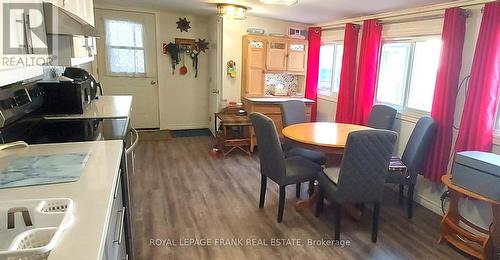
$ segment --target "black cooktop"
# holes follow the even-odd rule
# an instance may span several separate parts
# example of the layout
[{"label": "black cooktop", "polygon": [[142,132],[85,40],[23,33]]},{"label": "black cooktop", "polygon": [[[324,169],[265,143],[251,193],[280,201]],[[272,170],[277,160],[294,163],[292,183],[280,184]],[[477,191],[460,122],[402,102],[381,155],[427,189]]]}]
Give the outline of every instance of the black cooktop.
[{"label": "black cooktop", "polygon": [[0,130],[0,143],[7,143],[17,141],[24,141],[30,144],[58,143],[69,142],[78,142],[104,140],[124,140],[128,132],[129,126],[128,119],[81,119],[59,120],[50,120],[37,117],[28,117],[15,122],[15,123]]}]

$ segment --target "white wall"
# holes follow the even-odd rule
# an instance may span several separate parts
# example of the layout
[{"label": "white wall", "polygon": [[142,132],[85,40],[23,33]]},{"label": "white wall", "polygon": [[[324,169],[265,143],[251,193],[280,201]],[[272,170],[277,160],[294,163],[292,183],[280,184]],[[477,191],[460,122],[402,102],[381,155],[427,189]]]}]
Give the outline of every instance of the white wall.
[{"label": "white wall", "polygon": [[[465,41],[464,45],[462,66],[460,76],[460,80],[470,74],[476,41],[479,30],[481,15],[480,7],[474,7],[472,10],[472,15],[467,19]],[[384,30],[383,34],[385,37],[402,36],[409,34],[408,36],[421,35],[431,32],[441,31],[442,25],[442,19],[429,21],[418,23],[394,24],[384,26]],[[441,214],[440,196],[444,189],[442,185],[430,182],[423,178],[419,178],[417,184],[415,192],[415,201],[435,212]],[[483,227],[487,227],[491,221],[491,209],[485,205],[477,202],[464,201],[461,206],[461,212],[473,222]],[[396,130],[400,133],[397,148],[397,154],[401,155],[412,131],[415,125],[417,119],[402,115],[398,115],[395,125]],[[318,96],[318,118],[323,121],[334,121],[336,108],[337,104],[334,98]],[[465,94],[465,90],[463,87],[458,94],[455,115],[455,126],[459,126],[461,116],[464,104]],[[326,34],[323,40],[338,40],[339,32]],[[494,150],[495,153],[500,153],[500,145],[495,145]],[[429,32],[418,33],[418,30],[429,31]],[[453,136],[457,137],[457,130]]]},{"label": "white wall", "polygon": [[[161,51],[161,47],[163,43],[174,42],[175,38],[208,39],[208,18],[185,14],[164,12],[160,12],[157,17],[157,38],[158,60],[158,73],[160,108],[160,129],[183,129],[204,128],[208,127],[208,118],[207,114],[208,106],[208,52],[199,54],[198,73],[198,77],[195,78],[191,59],[186,56],[186,66],[188,69],[188,74],[184,75],[179,75],[179,69],[182,65],[182,61],[176,68],[175,74],[172,76],[171,61],[169,55],[163,55]],[[186,17],[190,22],[191,29],[187,32],[180,32],[177,28],[176,23],[180,17],[182,18]]]},{"label": "white wall", "polygon": [[[222,92],[223,102],[235,101],[239,102],[241,95],[241,77],[242,55],[242,36],[247,34],[246,30],[249,28],[257,28],[264,29],[266,34],[271,33],[280,33],[286,35],[289,27],[294,27],[307,28],[309,25],[294,23],[278,20],[252,16],[248,16],[246,20],[238,20],[224,19],[223,24],[223,69]],[[225,74],[226,64],[228,60],[233,60],[236,62],[237,70],[237,78],[231,78]]]},{"label": "white wall", "polygon": [[[199,54],[198,73],[198,77],[194,78],[194,71],[190,57],[186,59],[186,65],[188,69],[188,74],[184,75],[179,75],[179,69],[182,64],[176,66],[176,71],[172,76],[171,61],[170,56],[162,54],[162,43],[174,42],[175,38],[208,39],[208,18],[203,16],[147,9],[139,7],[124,7],[113,5],[96,3],[96,8],[126,11],[129,12],[143,12],[155,14],[156,20],[156,42],[158,74],[158,90],[160,121],[160,128],[173,130],[182,129],[207,128],[209,122],[207,113],[208,109],[208,87],[209,83],[208,72],[208,52]],[[190,23],[191,29],[187,32],[180,32],[177,28],[177,24],[178,18],[183,18],[186,17]]]}]

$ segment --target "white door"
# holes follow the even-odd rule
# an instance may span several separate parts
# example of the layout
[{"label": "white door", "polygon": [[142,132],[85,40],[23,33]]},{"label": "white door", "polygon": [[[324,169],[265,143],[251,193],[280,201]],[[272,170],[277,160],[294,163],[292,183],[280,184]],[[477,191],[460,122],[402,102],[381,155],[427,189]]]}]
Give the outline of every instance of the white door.
[{"label": "white door", "polygon": [[133,95],[131,118],[132,127],[140,129],[148,129],[159,128],[159,106],[157,82],[156,37],[156,23],[154,14],[100,9],[96,9],[96,23],[100,36],[97,43],[98,53],[98,71],[100,83],[103,87],[105,95]]},{"label": "white door", "polygon": [[215,135],[217,129],[215,129],[215,121],[216,119],[214,115],[215,113],[219,112],[220,103],[222,92],[221,94],[222,75],[223,73],[221,64],[222,64],[222,25],[223,20],[220,18],[211,18],[214,19],[210,21],[209,30],[209,37],[212,45],[209,49],[209,91],[210,89],[209,98],[209,128],[214,135]]}]

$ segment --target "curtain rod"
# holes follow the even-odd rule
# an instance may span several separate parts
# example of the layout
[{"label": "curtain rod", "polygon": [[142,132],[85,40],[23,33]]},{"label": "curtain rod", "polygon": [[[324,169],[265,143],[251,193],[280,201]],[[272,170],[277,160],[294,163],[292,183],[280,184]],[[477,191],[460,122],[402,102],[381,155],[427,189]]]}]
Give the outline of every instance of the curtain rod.
[{"label": "curtain rod", "polygon": [[465,8],[476,6],[484,5],[486,3],[498,1],[499,0],[472,0],[468,1],[458,1],[454,3],[453,2],[446,4],[438,4],[436,5],[418,9],[405,12],[394,12],[384,13],[376,15],[372,15],[341,20],[337,22],[328,24],[329,23],[318,24],[315,26],[321,27],[324,31],[335,30],[341,28],[343,28],[346,23],[361,24],[364,20],[375,19],[380,19],[384,24],[384,20],[391,20],[398,17],[402,17],[430,13],[443,12],[445,9],[454,7]]},{"label": "curtain rod", "polygon": [[[413,17],[397,19],[386,19],[386,21],[383,20],[385,19],[381,19],[381,24],[393,24],[402,23],[413,22],[431,20],[443,19],[444,18],[444,14],[434,14],[436,15],[432,15],[417,17]],[[345,25],[337,25],[339,26],[323,28],[322,27],[321,31],[326,31],[343,30],[345,27]],[[472,11],[468,9],[464,9],[463,11],[463,15],[470,18],[471,12]],[[358,24],[354,23],[352,24],[359,26]]]}]

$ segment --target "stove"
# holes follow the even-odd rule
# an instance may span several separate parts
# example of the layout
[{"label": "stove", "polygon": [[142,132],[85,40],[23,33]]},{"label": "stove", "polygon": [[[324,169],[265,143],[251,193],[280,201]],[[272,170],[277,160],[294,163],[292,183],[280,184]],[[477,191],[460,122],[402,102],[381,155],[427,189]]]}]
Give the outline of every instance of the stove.
[{"label": "stove", "polygon": [[78,142],[108,140],[126,140],[130,130],[128,118],[104,119],[83,119],[79,118],[59,120],[60,119],[44,119],[44,112],[43,108],[44,100],[44,91],[36,82],[25,84],[14,84],[0,89],[0,143],[8,143],[16,141],[24,141],[30,144],[61,143],[68,142]]},{"label": "stove", "polygon": [[58,120],[49,120],[41,118],[26,117],[0,130],[0,143],[8,143],[16,141],[24,141],[30,144],[63,143],[68,142],[80,142],[106,140],[123,140],[127,136],[129,127],[128,119],[92,119]]}]

